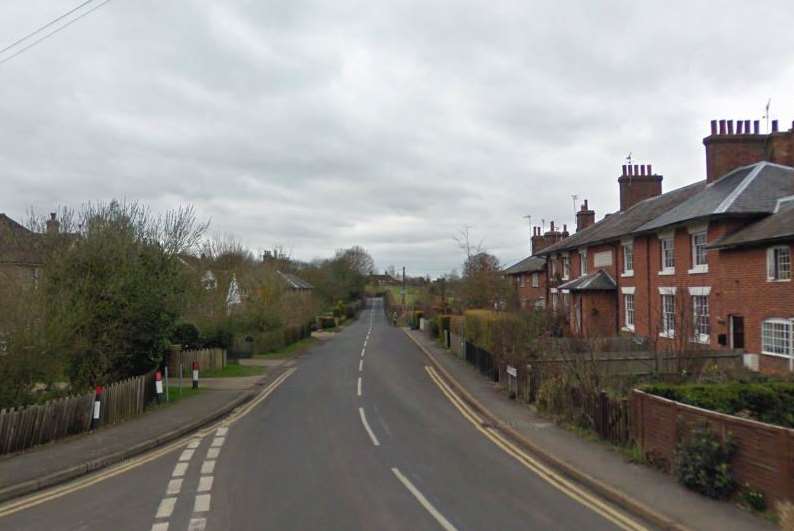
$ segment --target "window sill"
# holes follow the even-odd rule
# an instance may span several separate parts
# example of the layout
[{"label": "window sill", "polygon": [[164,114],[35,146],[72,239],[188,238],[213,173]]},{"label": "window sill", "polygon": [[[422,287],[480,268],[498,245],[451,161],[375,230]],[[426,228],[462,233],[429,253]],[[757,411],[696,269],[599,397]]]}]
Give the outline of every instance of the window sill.
[{"label": "window sill", "polygon": [[633,270],[631,271],[622,272],[620,276],[623,278],[629,277],[633,277],[634,276],[634,272]]},{"label": "window sill", "polygon": [[658,336],[662,338],[673,339],[675,338],[674,332],[659,332]]},{"label": "window sill", "polygon": [[767,278],[767,282],[772,283],[784,283],[789,282],[792,280],[790,278],[786,279],[781,279]]},{"label": "window sill", "polygon": [[705,266],[696,266],[691,269],[687,270],[689,274],[701,274],[708,273],[708,267],[707,265]]},{"label": "window sill", "polygon": [[675,269],[666,269],[658,272],[658,275],[661,276],[671,276],[675,274]]},{"label": "window sill", "polygon": [[785,354],[773,353],[764,351],[760,352],[764,355],[769,356],[782,358],[787,359],[791,359],[791,356]]},{"label": "window sill", "polygon": [[629,332],[634,333],[635,331],[635,327],[633,326],[624,326],[620,329],[625,332]]},{"label": "window sill", "polygon": [[708,335],[700,335],[700,337],[698,338],[694,338],[690,339],[690,343],[703,344],[710,344],[710,336]]}]

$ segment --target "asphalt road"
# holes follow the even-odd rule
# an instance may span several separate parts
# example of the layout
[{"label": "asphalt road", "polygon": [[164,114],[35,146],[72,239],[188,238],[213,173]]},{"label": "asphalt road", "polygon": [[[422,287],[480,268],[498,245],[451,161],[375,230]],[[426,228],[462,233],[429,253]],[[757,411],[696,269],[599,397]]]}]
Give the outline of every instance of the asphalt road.
[{"label": "asphalt road", "polygon": [[336,338],[310,350],[266,399],[253,405],[246,415],[190,444],[115,476],[0,519],[0,529],[49,530],[251,530],[274,529],[402,530],[615,529],[617,525],[534,473],[480,432],[449,400],[427,373],[425,357],[403,332],[387,324],[378,300]]}]

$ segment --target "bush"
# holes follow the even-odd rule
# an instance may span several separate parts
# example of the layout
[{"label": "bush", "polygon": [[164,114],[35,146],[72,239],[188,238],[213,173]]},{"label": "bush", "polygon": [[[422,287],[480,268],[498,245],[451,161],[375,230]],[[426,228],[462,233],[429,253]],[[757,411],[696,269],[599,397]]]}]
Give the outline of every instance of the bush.
[{"label": "bush", "polygon": [[187,349],[195,349],[200,347],[199,337],[200,335],[198,328],[192,323],[181,323],[174,328],[170,338],[171,344],[180,345]]},{"label": "bush", "polygon": [[711,431],[708,425],[700,425],[693,428],[690,434],[678,447],[676,469],[678,479],[681,484],[706,496],[716,499],[724,499],[731,495],[736,489],[736,483],[731,469],[730,462],[735,452],[735,444],[730,438],[723,443],[718,436]]},{"label": "bush", "polygon": [[318,318],[319,324],[320,329],[331,329],[336,327],[336,319],[332,316],[321,316]]},{"label": "bush", "polygon": [[767,507],[767,503],[763,492],[753,489],[746,485],[744,489],[741,492],[740,497],[742,502],[753,511],[760,512],[766,511]]}]

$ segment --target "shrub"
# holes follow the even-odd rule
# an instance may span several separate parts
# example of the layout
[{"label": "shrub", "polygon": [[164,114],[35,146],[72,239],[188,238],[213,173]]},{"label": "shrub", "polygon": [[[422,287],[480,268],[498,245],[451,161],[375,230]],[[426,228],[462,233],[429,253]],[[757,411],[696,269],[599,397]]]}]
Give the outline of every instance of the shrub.
[{"label": "shrub", "polygon": [[180,345],[188,349],[194,349],[199,347],[199,338],[200,334],[198,329],[193,323],[182,323],[177,325],[172,332],[170,339],[171,343],[176,345]]},{"label": "shrub", "polygon": [[779,502],[776,506],[779,519],[780,527],[783,531],[794,531],[794,504],[787,502]]},{"label": "shrub", "polygon": [[318,318],[319,322],[320,329],[331,329],[336,327],[336,321],[334,317],[325,315],[327,316],[321,316]]},{"label": "shrub", "polygon": [[693,428],[689,435],[678,447],[676,469],[678,479],[681,484],[706,496],[716,499],[724,499],[731,495],[736,488],[736,483],[731,469],[730,462],[735,452],[735,444],[730,438],[724,442],[706,425],[698,425]]},{"label": "shrub", "polygon": [[754,511],[759,512],[764,512],[767,508],[767,503],[763,492],[750,488],[749,485],[745,485],[745,487],[740,494],[740,498],[745,505]]}]

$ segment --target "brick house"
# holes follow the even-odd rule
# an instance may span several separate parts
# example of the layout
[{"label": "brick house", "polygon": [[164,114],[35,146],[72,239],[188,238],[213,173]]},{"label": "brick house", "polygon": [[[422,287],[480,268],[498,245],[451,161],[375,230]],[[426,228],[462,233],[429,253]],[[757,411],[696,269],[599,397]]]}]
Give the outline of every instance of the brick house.
[{"label": "brick house", "polygon": [[[510,280],[517,292],[518,300],[522,309],[545,308],[547,298],[548,276],[546,272],[546,258],[532,254],[502,271],[504,276]],[[533,227],[532,246],[532,252],[537,253],[546,247],[563,240],[569,236],[565,224],[562,231],[557,230],[552,220],[549,230],[543,233],[541,227]]]},{"label": "brick house", "polygon": [[650,337],[661,350],[680,350],[693,343],[712,349],[743,349],[747,365],[767,372],[794,368],[794,289],[791,283],[791,259],[794,224],[794,129],[780,133],[774,121],[771,134],[759,134],[757,122],[737,121],[713,121],[711,135],[704,139],[707,163],[706,180],[661,194],[662,176],[653,173],[649,165],[624,166],[619,178],[620,210],[537,253],[547,258],[550,306],[566,313],[574,335],[586,336],[628,334]]},{"label": "brick house", "polygon": [[3,213],[0,213],[0,287],[7,285],[12,285],[20,287],[35,286],[40,278],[47,251],[47,236],[60,234],[60,223],[56,218],[56,214],[52,213],[46,223],[46,233],[33,232]]}]

